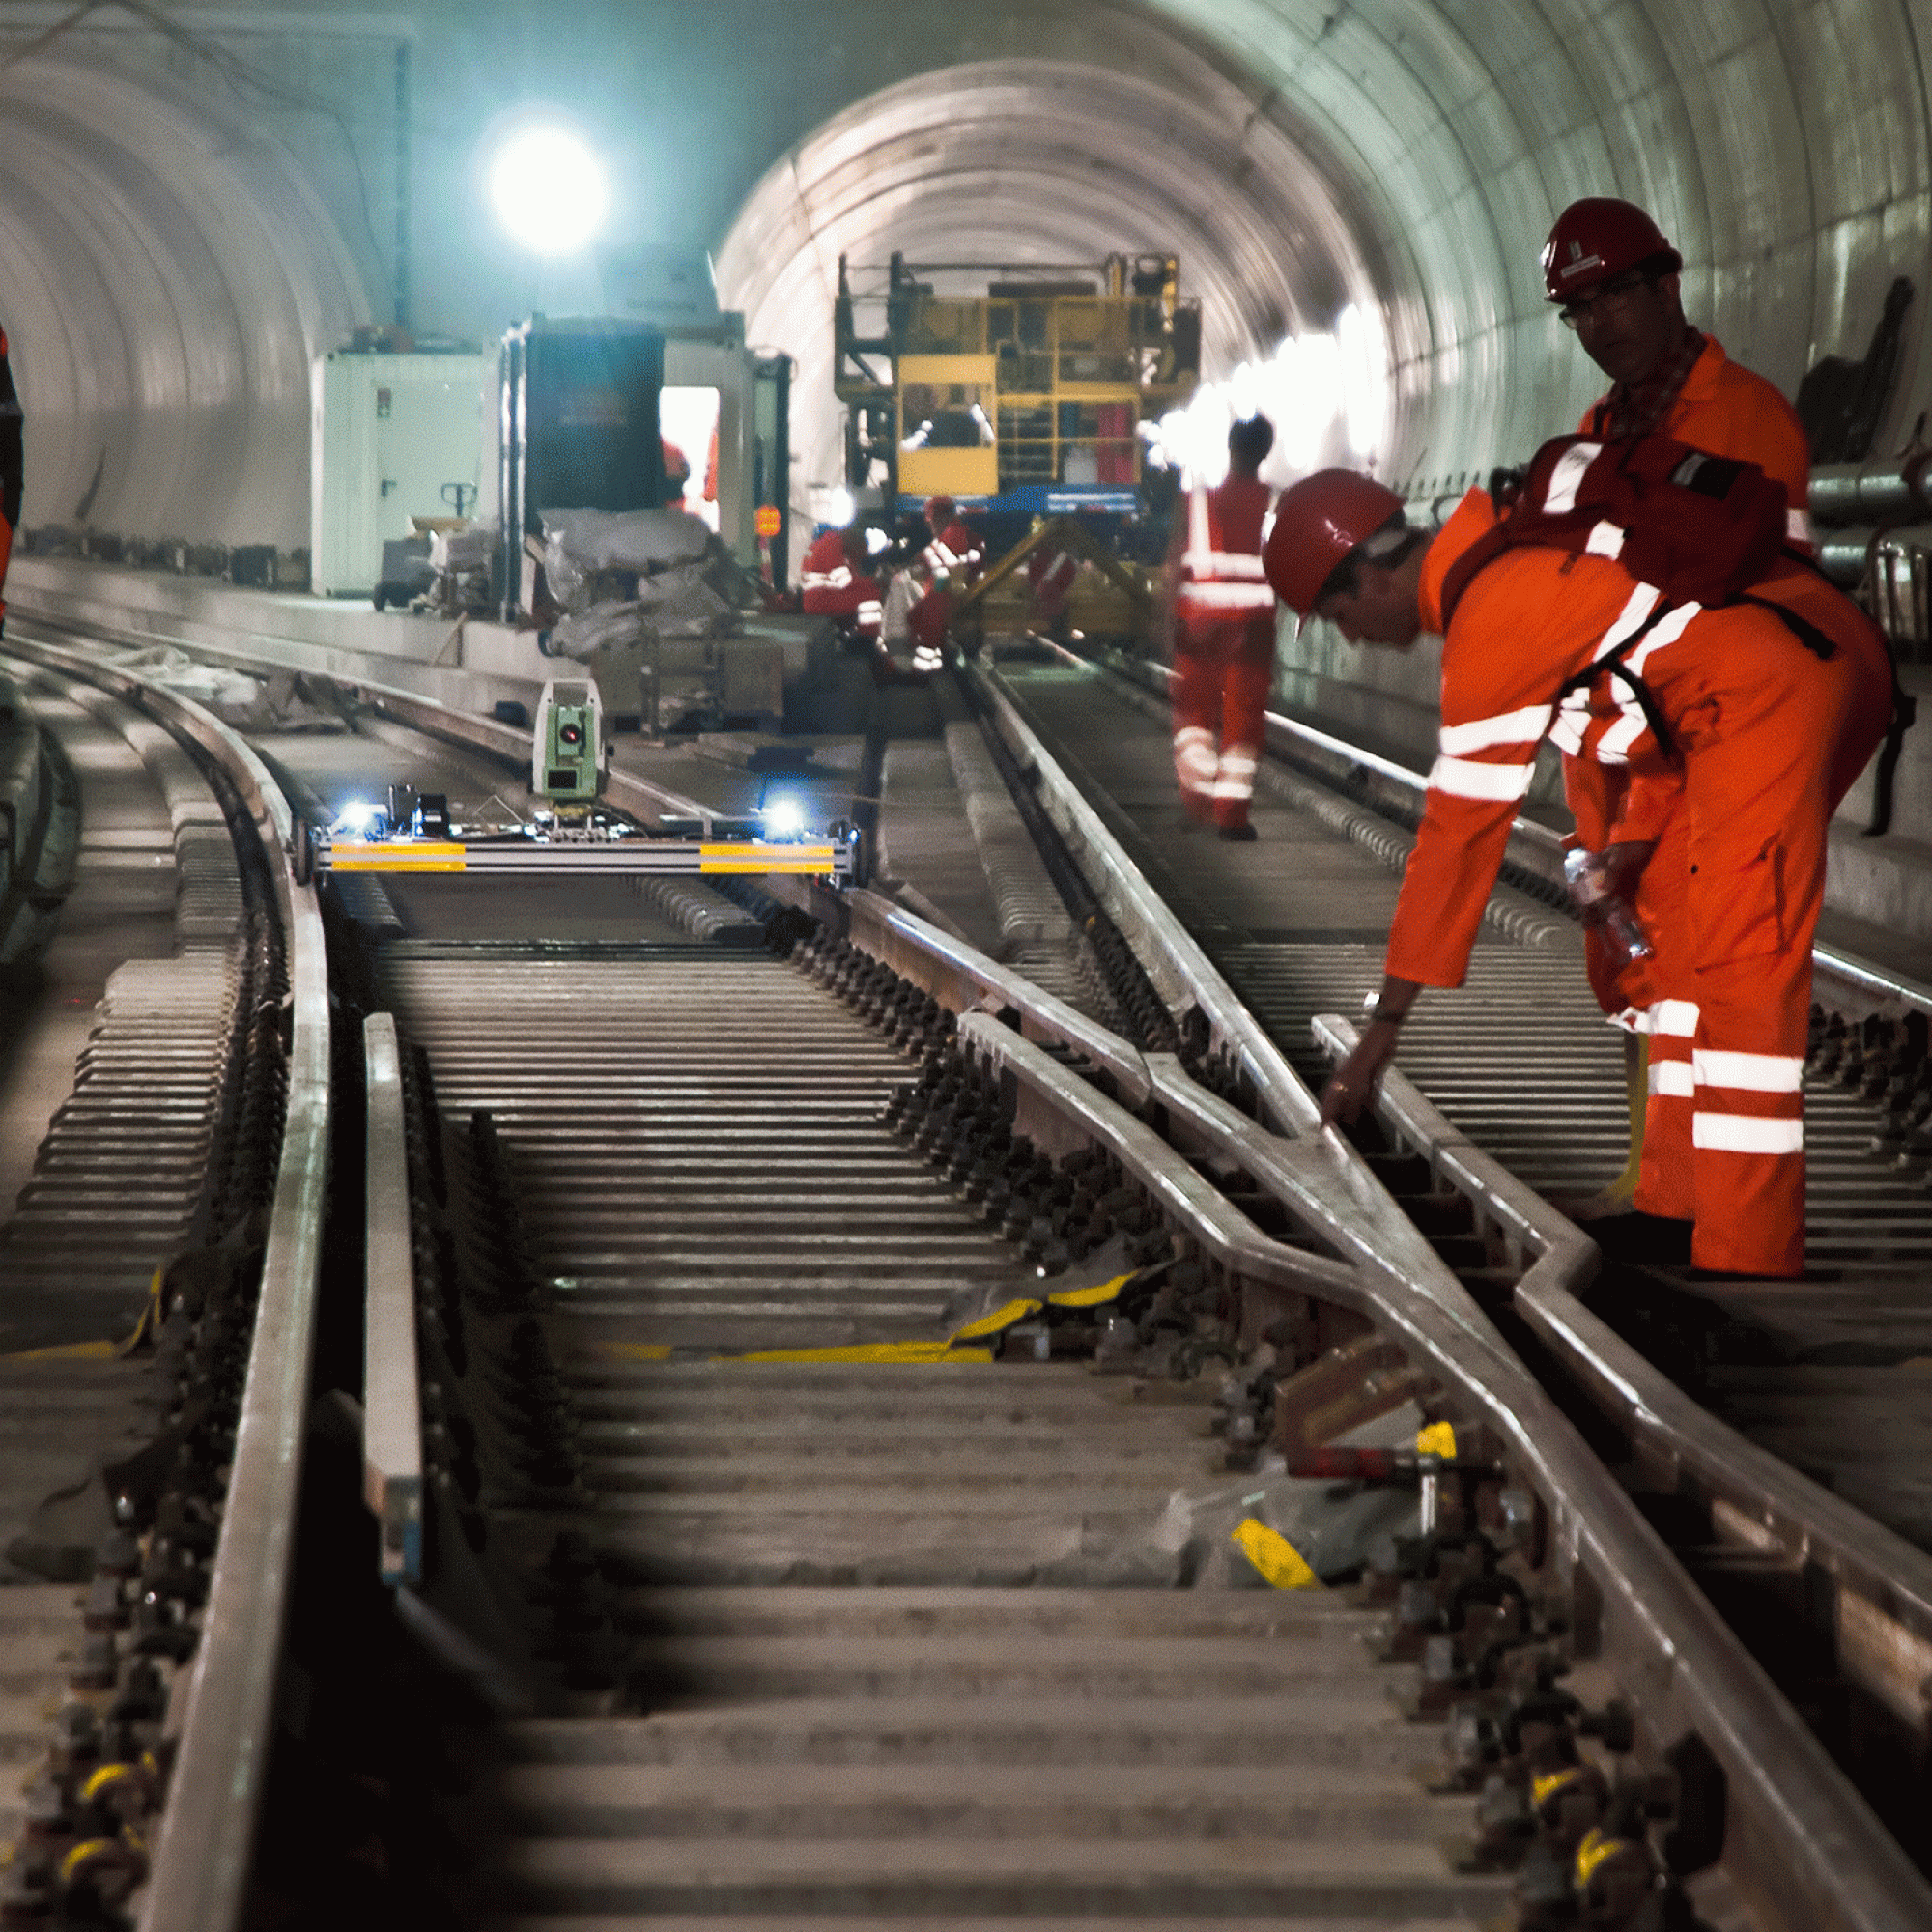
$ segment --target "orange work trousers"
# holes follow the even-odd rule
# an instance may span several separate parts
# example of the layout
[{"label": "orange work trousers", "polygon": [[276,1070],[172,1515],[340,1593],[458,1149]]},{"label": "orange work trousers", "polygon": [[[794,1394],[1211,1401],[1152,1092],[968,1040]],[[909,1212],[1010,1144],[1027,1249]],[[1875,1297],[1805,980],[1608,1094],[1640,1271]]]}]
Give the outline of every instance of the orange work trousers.
[{"label": "orange work trousers", "polygon": [[1762,630],[1728,623],[1722,649],[1699,649],[1710,673],[1703,699],[1683,723],[1683,789],[1641,879],[1635,908],[1657,952],[1618,981],[1632,998],[1633,1023],[1649,1037],[1649,1090],[1636,1207],[1648,1213],[1693,1221],[1692,1264],[1736,1273],[1795,1276],[1804,1268],[1804,1176],[1802,1084],[1811,989],[1811,950],[1823,899],[1830,816],[1881,741],[1889,716],[1890,672],[1875,634],[1840,638],[1834,656],[1822,661],[1794,643],[1768,664]]},{"label": "orange work trousers", "polygon": [[1229,830],[1247,825],[1264,726],[1265,702],[1272,677],[1276,624],[1272,612],[1232,622],[1177,626],[1176,673],[1173,695],[1175,762],[1181,802],[1192,816]]}]

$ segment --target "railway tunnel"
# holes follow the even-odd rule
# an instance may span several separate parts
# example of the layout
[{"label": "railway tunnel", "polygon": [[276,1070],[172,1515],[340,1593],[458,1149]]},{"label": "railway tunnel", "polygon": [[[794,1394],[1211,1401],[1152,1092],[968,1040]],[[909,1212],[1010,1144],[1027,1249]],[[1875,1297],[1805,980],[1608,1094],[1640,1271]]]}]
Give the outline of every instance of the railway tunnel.
[{"label": "railway tunnel", "polygon": [[[481,883],[343,876],[315,895],[311,831],[355,792],[500,802],[529,773],[527,715],[551,676],[533,630],[310,594],[323,357],[405,344],[492,365],[526,317],[649,315],[671,276],[706,278],[745,343],[788,358],[789,480],[781,494],[809,529],[844,475],[833,384],[840,261],[1001,264],[1003,272],[1176,255],[1200,312],[1203,387],[1252,401],[1261,380],[1297,412],[1271,478],[1342,462],[1373,469],[1427,521],[1569,425],[1603,380],[1544,300],[1538,251],[1564,205],[1617,193],[1648,208],[1683,254],[1685,308],[1795,399],[1822,364],[1857,406],[1819,418],[1819,500],[1849,557],[1884,523],[1878,602],[1909,692],[1930,644],[1914,519],[1932,126],[1915,12],[1905,5],[13,6],[0,13],[0,309],[26,419],[26,501],[7,581],[6,675],[42,733],[15,804],[43,967],[7,971],[0,1427],[14,1446],[0,1619],[34,1690],[4,1717],[7,1750],[34,1768],[1,1911],[224,1928],[248,1916],[397,1910],[420,1923],[1644,1923],[1651,1891],[1716,1926],[1923,1923],[1924,1660],[1932,1657],[1932,1530],[1922,1500],[1932,804],[1921,727],[1906,737],[1890,832],[1866,838],[1870,780],[1835,826],[1809,1060],[1813,1281],[1776,1294],[1690,1295],[1611,1268],[1551,1205],[1602,1182],[1625,1144],[1616,1056],[1554,891],[1554,812],[1532,810],[1495,897],[1468,988],[1418,1024],[1375,1119],[1351,1147],[1316,1130],[1310,1096],[1373,981],[1435,737],[1435,657],[1394,665],[1283,626],[1255,846],[1191,841],[1174,801],[1158,665],[989,639],[984,665],[879,685],[813,646],[810,722],[618,736],[610,790],[664,824],[750,826],[777,773],[867,830],[872,875],[843,898],[815,884],[708,891],[632,875]],[[343,1015],[395,1018],[410,1115],[388,1209],[417,1233],[415,1535],[441,1550],[396,1594],[378,1588],[356,1495],[381,1496],[377,1175],[345,1178],[388,1134]],[[526,125],[582,135],[610,190],[595,243],[540,257],[505,235],[486,177]],[[1424,1547],[1358,1538],[1350,1557],[1289,1517],[1295,1421],[1336,1380],[1402,1398],[1326,1463]],[[1619,1918],[1590,1888],[1585,1828],[1642,1847]],[[1418,1812],[1406,1767],[1435,1751],[1383,1708],[1451,1715],[1450,1761]],[[395,1889],[359,1891],[357,1822],[394,1853]],[[329,1649],[332,1617],[372,1646],[366,1680]],[[1448,1419],[1466,1448],[1437,1466],[1415,1433]],[[1548,1763],[1520,1746],[1570,1682]],[[1309,1759],[1284,1779],[1268,1733],[1298,1726]]]}]

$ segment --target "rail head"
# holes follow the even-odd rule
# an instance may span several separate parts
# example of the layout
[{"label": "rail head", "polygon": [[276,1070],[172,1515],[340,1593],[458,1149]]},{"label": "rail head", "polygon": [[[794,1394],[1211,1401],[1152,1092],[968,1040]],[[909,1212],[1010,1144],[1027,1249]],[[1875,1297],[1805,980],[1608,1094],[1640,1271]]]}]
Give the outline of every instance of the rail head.
[{"label": "rail head", "polygon": [[386,1583],[415,1583],[422,1572],[424,1465],[405,1107],[399,1046],[393,1014],[370,1013],[363,1021],[366,1140],[363,1427],[364,1497],[379,1524],[379,1574]]},{"label": "rail head", "polygon": [[324,935],[314,890],[297,884],[289,862],[295,822],[287,802],[258,755],[216,716],[187,698],[85,655],[10,636],[6,649],[124,696],[199,746],[228,777],[262,850],[283,923],[289,977],[288,1072],[282,1145],[278,1154],[253,1333],[216,1548],[186,1690],[175,1699],[174,1758],[139,1914],[142,1932],[229,1932],[241,1922],[274,1724],[274,1702],[293,1558],[327,1190],[330,1120],[329,1024]]},{"label": "rail head", "polygon": [[978,682],[1016,754],[1038,775],[1041,802],[1113,920],[1120,926],[1171,1009],[1196,1008],[1238,1059],[1266,1110],[1285,1131],[1302,1135],[1320,1131],[1320,1108],[1271,1039],[1237,998],[1199,944],[1173,914],[1026,721],[1006,682],[993,669],[968,665],[966,674]]},{"label": "rail head", "polygon": [[[1598,1640],[1641,1705],[1645,1733],[1660,1745],[1694,1731],[1718,1758],[1729,1778],[1734,1845],[1746,1868],[1776,1873],[1784,1901],[1765,1901],[1780,1924],[1893,1932],[1932,1922],[1932,1890],[1662,1543],[1650,1523],[1427,1245],[1385,1241],[1393,1201],[1333,1134],[1286,1143],[1199,1088],[1165,1056],[1144,1055],[1157,1106],[1246,1168],[1337,1260],[1257,1240],[1228,1220],[1228,1204],[1192,1175],[1155,1190],[1170,1222],[1236,1277],[1264,1293],[1287,1284],[1367,1314],[1393,1332],[1492,1434],[1548,1504],[1558,1573],[1585,1585]],[[961,1048],[989,1056],[1146,1181],[1174,1151],[1081,1076],[983,1011],[960,1020]],[[1548,1271],[1580,1284],[1595,1261],[1593,1245],[1559,1227],[1531,1196],[1498,1205],[1522,1246],[1555,1258]],[[1438,1164],[1473,1167],[1478,1155],[1443,1125],[1435,1136]],[[1293,1258],[1293,1274],[1253,1265],[1267,1248]],[[955,972],[966,949],[947,939],[948,971]],[[904,920],[895,928],[908,943],[922,935]]]}]

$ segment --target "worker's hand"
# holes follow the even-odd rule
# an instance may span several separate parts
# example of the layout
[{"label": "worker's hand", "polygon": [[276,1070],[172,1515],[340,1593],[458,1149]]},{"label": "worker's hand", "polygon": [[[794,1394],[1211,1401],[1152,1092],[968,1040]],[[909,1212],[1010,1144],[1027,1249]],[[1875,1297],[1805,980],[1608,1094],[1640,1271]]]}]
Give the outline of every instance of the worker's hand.
[{"label": "worker's hand", "polygon": [[1610,895],[1628,905],[1634,904],[1641,877],[1655,850],[1655,840],[1630,840],[1608,844],[1600,855],[1603,880]]},{"label": "worker's hand", "polygon": [[1393,1061],[1399,1038],[1399,1028],[1385,1021],[1371,1021],[1364,1028],[1354,1047],[1337,1068],[1321,1095],[1321,1120],[1323,1126],[1352,1123],[1373,1099],[1381,1075]]}]

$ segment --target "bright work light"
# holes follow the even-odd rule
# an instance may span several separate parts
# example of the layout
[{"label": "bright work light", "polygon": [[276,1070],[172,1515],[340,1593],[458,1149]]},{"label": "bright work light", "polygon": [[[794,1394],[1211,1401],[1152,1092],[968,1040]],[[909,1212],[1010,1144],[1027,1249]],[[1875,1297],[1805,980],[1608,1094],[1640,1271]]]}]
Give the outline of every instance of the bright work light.
[{"label": "bright work light", "polygon": [[497,214],[506,231],[523,246],[542,255],[565,255],[582,248],[601,228],[610,203],[604,168],[578,135],[556,126],[533,126],[508,138],[489,169],[490,196]]},{"label": "bright work light", "polygon": [[802,838],[806,829],[806,817],[801,801],[788,794],[781,794],[772,798],[763,808],[763,827],[766,839],[776,842]]}]

